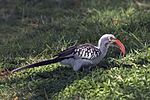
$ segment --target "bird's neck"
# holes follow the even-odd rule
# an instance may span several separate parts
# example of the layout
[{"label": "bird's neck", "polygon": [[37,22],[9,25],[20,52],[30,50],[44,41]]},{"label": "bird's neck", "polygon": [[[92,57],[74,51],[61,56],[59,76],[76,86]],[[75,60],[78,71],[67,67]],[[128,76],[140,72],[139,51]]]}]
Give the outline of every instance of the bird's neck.
[{"label": "bird's neck", "polygon": [[108,46],[104,45],[107,44],[100,41],[102,40],[99,40],[98,44],[98,48],[99,48],[103,56],[105,56],[106,55],[108,50]]}]

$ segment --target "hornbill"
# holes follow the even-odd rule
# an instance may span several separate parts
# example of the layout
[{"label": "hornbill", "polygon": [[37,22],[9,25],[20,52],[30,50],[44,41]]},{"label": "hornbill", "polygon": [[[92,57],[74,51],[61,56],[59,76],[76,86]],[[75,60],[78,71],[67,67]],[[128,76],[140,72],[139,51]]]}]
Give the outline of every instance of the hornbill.
[{"label": "hornbill", "polygon": [[99,39],[98,44],[98,46],[94,46],[94,45],[88,43],[77,45],[70,47],[67,49],[57,54],[54,58],[49,60],[43,61],[29,65],[22,67],[17,68],[9,72],[9,73],[13,73],[27,68],[31,68],[41,66],[50,64],[59,62],[64,65],[67,65],[72,66],[74,71],[78,71],[81,67],[87,67],[96,66],[105,56],[110,46],[117,47],[119,48],[123,55],[125,55],[125,48],[124,46],[114,35],[110,34],[105,34]]}]

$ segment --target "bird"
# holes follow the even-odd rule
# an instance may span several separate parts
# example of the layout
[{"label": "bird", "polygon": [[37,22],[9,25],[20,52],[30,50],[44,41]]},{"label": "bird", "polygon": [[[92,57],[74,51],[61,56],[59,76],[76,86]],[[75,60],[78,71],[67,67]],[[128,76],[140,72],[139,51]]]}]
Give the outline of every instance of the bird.
[{"label": "bird", "polygon": [[72,46],[62,51],[55,55],[53,59],[43,61],[39,62],[29,65],[22,67],[21,67],[14,69],[8,73],[14,73],[20,71],[24,69],[30,68],[37,67],[41,66],[55,63],[60,62],[60,64],[72,66],[74,71],[79,71],[82,67],[86,67],[96,66],[106,55],[109,48],[110,46],[119,48],[124,57],[125,53],[125,47],[122,42],[118,39],[112,34],[105,34],[99,39],[98,44],[97,46],[88,43],[77,45]]}]

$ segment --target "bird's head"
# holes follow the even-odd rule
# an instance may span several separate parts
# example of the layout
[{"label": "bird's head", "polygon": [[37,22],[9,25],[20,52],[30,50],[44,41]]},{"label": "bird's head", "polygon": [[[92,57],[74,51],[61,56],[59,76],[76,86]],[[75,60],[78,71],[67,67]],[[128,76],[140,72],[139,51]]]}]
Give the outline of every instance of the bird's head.
[{"label": "bird's head", "polygon": [[119,48],[123,55],[125,55],[125,47],[121,42],[121,41],[117,39],[114,35],[110,34],[105,34],[100,38],[99,43],[99,47],[102,48],[100,47],[105,48],[109,48],[111,46]]}]

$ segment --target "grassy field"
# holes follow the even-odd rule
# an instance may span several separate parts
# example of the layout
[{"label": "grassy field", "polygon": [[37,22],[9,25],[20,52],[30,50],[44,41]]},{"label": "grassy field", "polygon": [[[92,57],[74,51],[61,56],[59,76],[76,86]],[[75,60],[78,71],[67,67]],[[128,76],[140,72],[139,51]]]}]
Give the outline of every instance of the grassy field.
[{"label": "grassy field", "polygon": [[75,3],[75,0],[51,0],[9,0],[3,1],[0,1],[0,70],[5,69],[9,69],[9,70],[26,65],[47,59],[51,59],[54,55],[72,45],[89,42],[96,45],[99,38],[104,34],[109,33],[113,34],[123,42],[126,47],[127,52],[126,57],[122,58],[117,49],[110,48],[109,53],[103,61],[89,72],[80,71],[76,73],[70,67],[62,66],[59,63],[22,71],[8,77],[0,77],[0,100],[23,100],[74,100],[110,100],[127,100],[125,99],[134,100],[150,100],[150,13],[149,9],[141,8],[137,7],[132,0],[113,0],[113,2],[109,0],[82,0],[78,3]]}]

